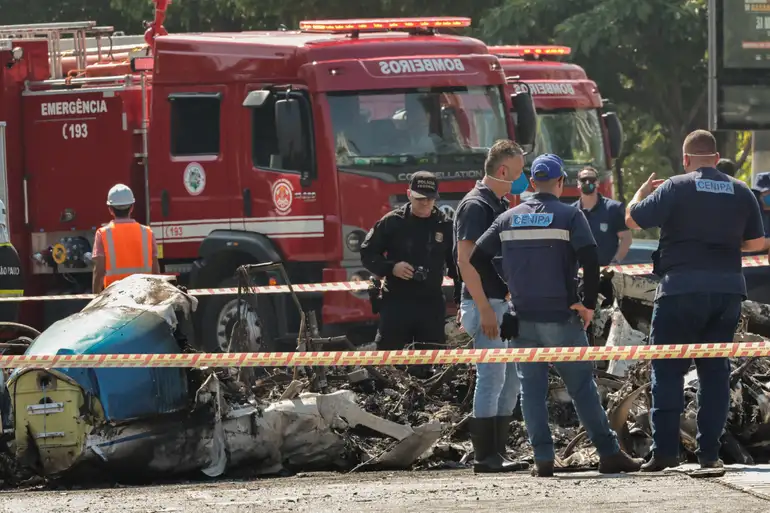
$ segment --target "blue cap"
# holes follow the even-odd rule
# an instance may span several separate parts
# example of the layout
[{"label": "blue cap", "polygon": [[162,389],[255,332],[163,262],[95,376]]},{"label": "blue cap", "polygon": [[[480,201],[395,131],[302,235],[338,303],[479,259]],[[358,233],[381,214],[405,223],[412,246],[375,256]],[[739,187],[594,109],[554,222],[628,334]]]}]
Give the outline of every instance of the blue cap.
[{"label": "blue cap", "polygon": [[753,189],[759,192],[764,192],[770,190],[770,172],[764,172],[756,175],[755,183]]},{"label": "blue cap", "polygon": [[545,181],[567,176],[563,169],[564,164],[561,158],[553,154],[542,154],[535,159],[531,166],[531,178],[537,181]]}]

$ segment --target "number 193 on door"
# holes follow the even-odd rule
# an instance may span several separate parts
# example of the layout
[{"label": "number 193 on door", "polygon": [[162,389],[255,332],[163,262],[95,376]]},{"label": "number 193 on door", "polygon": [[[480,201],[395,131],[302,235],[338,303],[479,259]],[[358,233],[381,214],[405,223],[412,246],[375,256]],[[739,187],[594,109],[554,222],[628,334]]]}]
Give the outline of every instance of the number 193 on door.
[{"label": "number 193 on door", "polygon": [[63,139],[67,140],[72,139],[83,139],[88,137],[88,127],[86,123],[64,123],[62,126],[62,133]]}]

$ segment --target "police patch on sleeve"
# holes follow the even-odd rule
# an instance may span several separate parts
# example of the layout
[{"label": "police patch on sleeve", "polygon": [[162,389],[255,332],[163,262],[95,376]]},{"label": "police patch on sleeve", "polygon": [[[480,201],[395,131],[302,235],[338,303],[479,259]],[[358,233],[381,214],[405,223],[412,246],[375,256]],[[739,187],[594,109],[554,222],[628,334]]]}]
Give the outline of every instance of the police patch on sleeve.
[{"label": "police patch on sleeve", "polygon": [[512,217],[512,227],[546,227],[551,225],[553,221],[553,213],[530,213],[528,214],[514,214]]},{"label": "police patch on sleeve", "polygon": [[706,179],[697,179],[695,182],[697,192],[719,193],[726,194],[734,194],[734,184],[730,181],[718,181]]}]

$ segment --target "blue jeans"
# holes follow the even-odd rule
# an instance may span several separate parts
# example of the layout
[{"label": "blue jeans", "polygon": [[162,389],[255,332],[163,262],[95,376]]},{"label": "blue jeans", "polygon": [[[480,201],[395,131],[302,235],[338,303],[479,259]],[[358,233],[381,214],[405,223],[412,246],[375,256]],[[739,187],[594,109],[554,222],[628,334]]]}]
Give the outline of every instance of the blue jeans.
[{"label": "blue jeans", "polygon": [[[476,380],[473,405],[473,416],[477,418],[485,418],[499,416],[511,416],[517,402],[520,386],[515,363],[486,363],[476,365]],[[471,300],[463,300],[460,306],[461,314],[461,322],[465,330],[474,340],[474,348],[479,349],[501,349],[508,348],[508,342],[504,341],[499,338],[491,339],[484,335],[481,329],[480,316],[475,302]],[[495,311],[499,325],[502,321],[503,316],[508,310],[508,304],[504,300],[490,299],[490,303]]]},{"label": "blue jeans", "polygon": [[[742,297],[737,294],[707,293],[695,293],[661,297],[656,301],[653,310],[650,339],[652,344],[684,344],[710,342],[732,342],[740,318]],[[656,456],[664,458],[679,456],[679,444],[680,417],[684,407],[684,377],[691,365],[693,359],[671,359],[652,361],[652,402],[651,415],[653,438],[653,450]],[[730,401],[730,364],[728,358],[704,358],[695,360],[699,382],[697,423],[698,459],[702,462],[712,462],[718,459],[721,436],[728,417]]]},{"label": "blue jeans", "polygon": [[[559,362],[554,365],[565,384],[581,422],[601,457],[609,456],[620,451],[616,434],[610,428],[608,418],[602,406],[593,375],[593,364],[589,362]],[[540,461],[554,460],[553,440],[548,421],[547,399],[549,388],[548,375],[549,363],[532,362],[517,364],[522,388],[522,411],[530,442],[533,447],[535,460]],[[581,320],[576,316],[565,322],[542,322],[520,321],[519,336],[514,343],[516,348],[549,347],[584,347],[589,345]]]}]

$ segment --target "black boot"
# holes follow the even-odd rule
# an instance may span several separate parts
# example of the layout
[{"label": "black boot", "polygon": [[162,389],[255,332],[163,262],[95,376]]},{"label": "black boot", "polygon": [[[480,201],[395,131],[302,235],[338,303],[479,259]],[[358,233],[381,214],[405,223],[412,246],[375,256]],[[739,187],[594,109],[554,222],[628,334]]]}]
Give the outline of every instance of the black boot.
[{"label": "black boot", "polygon": [[620,449],[618,452],[610,456],[601,457],[599,463],[599,472],[603,474],[612,474],[634,472],[638,472],[645,460],[633,458]]},{"label": "black boot", "polygon": [[680,465],[679,458],[677,457],[665,457],[657,456],[653,453],[652,458],[646,463],[641,466],[641,472],[657,472],[665,470],[667,468],[672,468]]},{"label": "black boot", "polygon": [[516,465],[505,461],[496,449],[497,439],[496,437],[497,417],[489,417],[487,418],[471,418],[471,438],[474,449],[474,472],[479,473],[491,473],[506,472],[517,470]]},{"label": "black boot", "polygon": [[495,446],[496,451],[502,458],[504,466],[506,466],[506,471],[519,470],[525,470],[530,466],[526,463],[522,462],[515,462],[507,457],[507,442],[510,431],[510,426],[513,420],[513,415],[509,416],[500,416],[496,417]]}]

